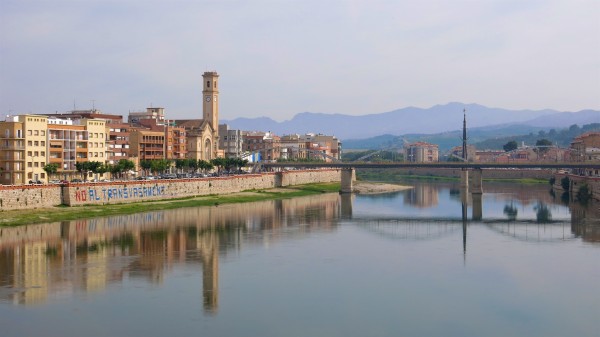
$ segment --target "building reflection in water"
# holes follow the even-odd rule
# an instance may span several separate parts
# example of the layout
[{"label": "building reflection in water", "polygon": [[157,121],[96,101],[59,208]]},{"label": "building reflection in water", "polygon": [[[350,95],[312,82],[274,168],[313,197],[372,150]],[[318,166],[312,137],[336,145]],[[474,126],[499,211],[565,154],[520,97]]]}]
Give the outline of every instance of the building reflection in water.
[{"label": "building reflection in water", "polygon": [[436,206],[439,202],[439,189],[437,185],[431,184],[416,184],[414,187],[406,191],[404,201],[404,203],[410,205],[423,208]]},{"label": "building reflection in water", "polygon": [[[520,189],[511,184],[513,193],[504,193],[502,187],[486,186],[486,192],[499,207],[500,219],[491,219],[481,212],[481,201],[474,200],[471,195],[454,188],[423,185],[414,192],[407,192],[411,196],[406,208],[418,209],[436,205],[442,193],[456,211],[460,208],[461,219],[421,219],[413,217],[402,220],[400,210],[398,218],[382,219],[375,213],[374,218],[356,219],[353,214],[354,194],[325,194],[318,196],[212,207],[187,208],[128,215],[7,228],[0,228],[0,300],[25,305],[44,303],[51,297],[80,292],[102,292],[108,285],[132,278],[142,279],[151,284],[162,284],[166,273],[178,264],[198,265],[202,272],[202,301],[205,314],[215,314],[219,307],[219,261],[228,254],[239,251],[246,246],[271,245],[285,239],[303,238],[312,232],[328,232],[336,229],[340,220],[366,229],[375,234],[401,240],[429,240],[449,235],[462,228],[463,252],[466,259],[467,243],[467,227],[474,222],[485,226],[499,234],[525,240],[540,239],[529,234],[536,230],[552,234],[550,206],[563,203],[547,193],[532,192],[530,187]],[[600,212],[597,204],[582,205],[571,204],[571,237],[581,237],[584,242],[600,243]],[[537,208],[537,224],[522,220],[516,204],[520,207]],[[468,206],[474,207],[472,217],[468,219]],[[450,196],[445,195],[450,188]]]},{"label": "building reflection in water", "polygon": [[0,300],[25,305],[43,303],[53,294],[102,291],[110,284],[121,282],[127,278],[141,278],[152,284],[162,284],[165,274],[177,264],[199,264],[202,268],[202,293],[204,310],[208,314],[217,313],[219,301],[219,257],[241,249],[242,245],[268,245],[290,236],[300,238],[313,231],[334,231],[341,211],[339,194],[325,194],[317,197],[301,198],[209,207],[190,208],[128,215],[7,228],[0,228]]}]

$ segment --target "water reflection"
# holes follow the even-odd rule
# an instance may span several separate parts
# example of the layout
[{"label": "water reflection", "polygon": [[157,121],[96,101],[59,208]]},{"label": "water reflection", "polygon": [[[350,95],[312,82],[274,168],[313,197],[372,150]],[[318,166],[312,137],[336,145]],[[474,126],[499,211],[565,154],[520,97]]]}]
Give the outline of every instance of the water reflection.
[{"label": "water reflection", "polygon": [[165,272],[169,272],[175,264],[199,264],[202,270],[202,294],[205,312],[214,313],[218,310],[219,278],[219,257],[240,249],[243,241],[246,245],[272,243],[287,237],[299,238],[315,231],[331,231],[337,224],[331,220],[339,218],[339,199],[337,194],[329,194],[313,198],[301,198],[214,207],[191,208],[36,225],[0,229],[0,301],[10,301],[16,304],[34,304],[46,302],[50,293],[58,294],[101,291],[110,284],[122,282],[126,279],[140,279],[152,284],[162,284]]},{"label": "water reflection", "polygon": [[600,243],[600,216],[597,205],[571,205],[570,210],[544,190],[516,185],[487,185],[485,195],[470,195],[453,185],[437,184],[423,184],[405,192],[379,196],[325,194],[320,196],[214,207],[191,208],[0,229],[0,301],[26,305],[44,303],[52,297],[69,296],[106,290],[109,285],[132,279],[156,285],[162,285],[166,276],[176,265],[198,266],[202,273],[201,294],[204,312],[210,315],[217,313],[219,306],[219,260],[249,247],[273,244],[283,240],[299,239],[314,233],[334,232],[341,225],[352,225],[387,239],[417,242],[448,237],[462,230],[462,248],[465,259],[467,252],[467,228],[474,224],[485,226],[493,233],[519,241],[555,242],[578,239],[593,243]]}]

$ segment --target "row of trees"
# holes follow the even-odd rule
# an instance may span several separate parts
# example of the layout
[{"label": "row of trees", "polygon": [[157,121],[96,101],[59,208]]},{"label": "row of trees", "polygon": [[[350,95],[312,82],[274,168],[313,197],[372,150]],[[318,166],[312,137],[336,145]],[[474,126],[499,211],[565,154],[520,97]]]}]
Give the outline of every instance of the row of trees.
[{"label": "row of trees", "polygon": [[[178,172],[194,173],[198,170],[205,172],[210,171],[216,167],[220,173],[222,169],[229,171],[234,169],[238,170],[247,165],[248,160],[237,158],[216,158],[209,161],[202,160],[188,159],[166,160],[167,159],[153,160],[144,160],[140,161],[140,166],[144,171],[147,176],[149,173],[156,174],[161,174],[167,172],[174,165]],[[132,160],[122,159],[116,164],[112,165],[95,161],[81,162],[76,163],[76,170],[81,174],[83,179],[87,179],[87,173],[102,174],[109,172],[115,177],[122,178],[124,174],[135,169],[135,164]],[[55,163],[44,165],[44,171],[51,177],[58,173],[59,165]]]},{"label": "row of trees", "polygon": [[[102,163],[97,161],[79,162],[76,163],[76,169],[81,175],[83,179],[87,179],[87,173],[91,172],[95,174],[103,174],[109,172],[114,176],[118,177],[122,177],[123,173],[127,172],[135,168],[134,162],[125,159],[121,159],[118,163],[113,165]],[[49,178],[58,173],[59,165],[55,163],[51,163],[44,166],[44,170],[48,175]]]},{"label": "row of trees", "polygon": [[[535,146],[540,148],[536,148],[535,151],[538,153],[543,154],[547,152],[550,146],[554,145],[553,144],[550,140],[546,139],[538,139],[536,142]],[[509,152],[517,149],[518,147],[518,143],[514,140],[507,142],[503,147],[504,151]]]},{"label": "row of trees", "polygon": [[223,169],[230,171],[234,169],[238,170],[247,165],[248,161],[249,160],[237,158],[215,158],[209,161],[190,159],[177,159],[173,161],[164,159],[156,160],[143,160],[139,163],[141,167],[145,172],[147,176],[148,173],[157,174],[165,173],[174,165],[178,172],[183,173],[194,173],[198,171],[206,172],[216,168],[220,173]]}]

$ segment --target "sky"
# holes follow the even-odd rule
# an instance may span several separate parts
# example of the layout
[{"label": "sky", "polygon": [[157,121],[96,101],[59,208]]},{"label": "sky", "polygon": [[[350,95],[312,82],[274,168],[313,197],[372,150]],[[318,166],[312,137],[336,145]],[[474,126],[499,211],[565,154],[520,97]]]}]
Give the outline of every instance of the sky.
[{"label": "sky", "polygon": [[202,118],[202,72],[217,71],[220,76],[220,119],[267,116],[278,121],[288,120],[301,111],[358,115],[386,112],[410,106],[425,108],[450,102],[474,103],[506,109],[553,109],[561,111],[600,110],[600,0],[493,1],[375,0],[248,0],[242,1],[155,0],[0,0],[0,110],[1,114],[47,113],[96,108],[106,113],[127,115],[128,111],[141,111],[148,107],[164,107],[168,118]]}]

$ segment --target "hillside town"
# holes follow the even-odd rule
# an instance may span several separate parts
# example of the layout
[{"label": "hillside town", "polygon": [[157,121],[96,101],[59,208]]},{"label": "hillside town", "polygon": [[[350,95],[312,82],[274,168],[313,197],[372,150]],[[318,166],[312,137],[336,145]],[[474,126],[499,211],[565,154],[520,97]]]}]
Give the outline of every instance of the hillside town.
[{"label": "hillside town", "polygon": [[[174,175],[178,168],[187,167],[200,169],[209,167],[219,158],[238,160],[238,168],[247,163],[298,161],[338,161],[342,159],[342,142],[334,135],[315,133],[278,135],[268,130],[246,130],[232,129],[226,124],[219,124],[219,74],[213,70],[203,73],[203,91],[202,118],[169,119],[164,107],[149,107],[144,111],[130,111],[126,116],[106,113],[94,108],[90,110],[75,110],[65,113],[44,113],[7,116],[6,120],[0,123],[0,185],[42,184],[56,182],[87,180],[110,180],[117,176],[129,179],[147,177],[154,171],[159,171],[149,164],[160,160],[163,165],[160,170]],[[402,161],[431,163],[443,160],[466,160],[470,162],[522,163],[533,162],[583,162],[600,160],[600,132],[587,132],[573,139],[569,148],[561,148],[549,144],[534,146],[522,144],[507,144],[504,151],[477,149],[471,145],[466,146],[466,158],[460,146],[452,148],[448,154],[441,156],[438,145],[425,142],[405,143],[403,148],[394,150]],[[577,173],[592,176],[599,176],[598,169]]]}]

